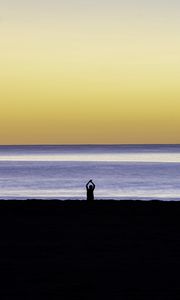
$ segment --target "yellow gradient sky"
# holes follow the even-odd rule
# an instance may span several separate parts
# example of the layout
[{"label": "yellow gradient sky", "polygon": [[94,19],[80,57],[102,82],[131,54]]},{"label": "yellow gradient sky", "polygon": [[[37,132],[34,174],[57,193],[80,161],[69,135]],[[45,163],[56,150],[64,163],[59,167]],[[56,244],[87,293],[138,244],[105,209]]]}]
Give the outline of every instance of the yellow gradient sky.
[{"label": "yellow gradient sky", "polygon": [[180,143],[180,0],[167,0],[125,0],[30,0],[0,0],[0,144],[57,144],[102,143]]}]

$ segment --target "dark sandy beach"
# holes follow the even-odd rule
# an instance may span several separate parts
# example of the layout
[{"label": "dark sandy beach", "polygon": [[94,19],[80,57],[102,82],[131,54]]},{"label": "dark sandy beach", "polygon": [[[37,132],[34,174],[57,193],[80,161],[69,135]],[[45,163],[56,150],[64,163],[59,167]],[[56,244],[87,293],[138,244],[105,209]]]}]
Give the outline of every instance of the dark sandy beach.
[{"label": "dark sandy beach", "polygon": [[85,201],[32,201],[0,201],[0,224],[1,228],[0,241],[0,266],[1,278],[0,299],[141,299],[180,299],[180,233],[179,229],[180,221],[180,202],[162,202],[154,201],[150,202],[136,201],[95,201],[89,204]]}]

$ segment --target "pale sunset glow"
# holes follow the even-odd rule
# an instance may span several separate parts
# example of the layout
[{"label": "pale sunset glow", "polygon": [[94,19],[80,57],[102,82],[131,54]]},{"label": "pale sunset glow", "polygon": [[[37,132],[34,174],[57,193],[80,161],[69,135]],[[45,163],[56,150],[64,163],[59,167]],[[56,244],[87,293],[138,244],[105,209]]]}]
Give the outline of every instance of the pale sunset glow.
[{"label": "pale sunset glow", "polygon": [[0,144],[99,144],[144,143],[179,143],[180,119],[180,19],[179,15],[180,7],[180,2],[176,0],[169,1],[159,0],[155,1],[129,0],[125,1],[79,0],[33,0],[29,1],[19,0],[0,1]]}]

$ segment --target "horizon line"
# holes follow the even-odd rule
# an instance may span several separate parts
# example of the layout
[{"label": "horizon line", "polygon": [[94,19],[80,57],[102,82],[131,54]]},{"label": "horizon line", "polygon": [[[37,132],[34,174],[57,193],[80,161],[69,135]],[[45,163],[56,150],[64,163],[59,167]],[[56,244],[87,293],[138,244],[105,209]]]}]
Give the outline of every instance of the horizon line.
[{"label": "horizon line", "polygon": [[138,146],[145,145],[150,146],[155,145],[159,146],[168,145],[179,145],[180,147],[180,143],[78,143],[70,144],[72,143],[54,144],[46,144],[42,143],[44,144],[0,144],[0,147],[17,146],[132,146],[130,145]]}]

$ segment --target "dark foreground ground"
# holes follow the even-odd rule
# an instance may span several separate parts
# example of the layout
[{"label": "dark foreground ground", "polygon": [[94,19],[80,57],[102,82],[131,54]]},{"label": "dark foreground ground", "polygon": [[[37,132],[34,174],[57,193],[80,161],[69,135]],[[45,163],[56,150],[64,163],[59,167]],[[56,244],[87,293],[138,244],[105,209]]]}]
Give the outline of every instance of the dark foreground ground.
[{"label": "dark foreground ground", "polygon": [[180,202],[168,202],[108,201],[96,201],[90,205],[84,201],[0,201],[0,271],[1,275],[0,288],[0,299],[100,299],[172,299],[180,299]]}]

